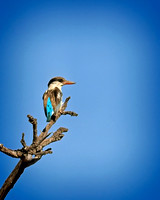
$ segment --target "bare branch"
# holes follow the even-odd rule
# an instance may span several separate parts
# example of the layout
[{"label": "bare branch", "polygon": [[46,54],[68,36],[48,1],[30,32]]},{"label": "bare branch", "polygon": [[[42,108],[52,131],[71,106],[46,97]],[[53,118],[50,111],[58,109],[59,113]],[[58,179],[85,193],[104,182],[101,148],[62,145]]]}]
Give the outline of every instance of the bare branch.
[{"label": "bare branch", "polygon": [[23,163],[25,163],[25,168],[30,166],[34,164],[40,160],[42,156],[40,155],[38,155],[36,156],[29,161]]},{"label": "bare branch", "polygon": [[48,154],[52,154],[53,152],[52,153],[51,148],[47,149],[47,150],[36,153],[35,155],[39,155],[42,156]]},{"label": "bare branch", "polygon": [[32,143],[36,142],[37,138],[37,119],[32,117],[31,115],[27,115],[28,118],[30,123],[33,125],[33,142]]},{"label": "bare branch", "polygon": [[67,97],[65,100],[65,101],[62,106],[61,109],[62,112],[66,109],[68,101],[69,101],[71,97]]},{"label": "bare branch", "polygon": [[64,136],[64,134],[63,133],[68,131],[68,129],[63,127],[61,127],[51,135],[52,132],[48,133],[50,129],[56,122],[61,115],[68,115],[75,116],[79,115],[74,112],[70,111],[65,111],[68,102],[70,98],[69,96],[65,101],[60,109],[56,114],[52,115],[52,119],[51,120],[46,126],[40,134],[38,137],[37,132],[37,119],[33,118],[31,115],[27,115],[29,121],[33,126],[33,140],[31,145],[27,147],[24,137],[24,133],[22,133],[22,136],[21,143],[23,147],[24,148],[15,150],[9,149],[3,146],[3,144],[0,144],[0,151],[12,157],[16,158],[20,158],[20,160],[15,168],[6,180],[1,189],[0,190],[0,199],[3,200],[6,196],[7,194],[14,185],[21,175],[26,167],[28,167],[34,164],[41,159],[44,155],[52,153],[51,148],[49,148],[45,150],[43,150],[43,148],[53,142],[61,140]]},{"label": "bare branch", "polygon": [[24,137],[24,133],[22,133],[22,136],[21,143],[25,149],[27,147]]},{"label": "bare branch", "polygon": [[19,150],[14,150],[4,147],[3,144],[0,144],[0,151],[6,154],[6,155],[10,156],[14,158],[21,158],[22,154],[23,153]]},{"label": "bare branch", "polygon": [[0,190],[0,199],[3,200],[6,196],[10,190],[11,189],[12,189],[14,185],[19,178],[23,172],[25,168],[25,165],[22,160],[20,160],[14,169],[6,180],[1,189]]},{"label": "bare branch", "polygon": [[69,115],[74,116],[78,116],[78,114],[72,111],[63,111],[62,115]]},{"label": "bare branch", "polygon": [[36,144],[35,145],[37,146],[41,144],[42,142],[43,141],[53,133],[51,132],[49,133],[44,137],[40,139],[38,139]]},{"label": "bare branch", "polygon": [[49,144],[62,139],[64,135],[64,134],[61,133],[66,132],[69,130],[66,128],[60,127],[57,131],[53,133],[53,135],[49,138],[44,140],[41,144],[42,148],[45,146],[49,145]]}]

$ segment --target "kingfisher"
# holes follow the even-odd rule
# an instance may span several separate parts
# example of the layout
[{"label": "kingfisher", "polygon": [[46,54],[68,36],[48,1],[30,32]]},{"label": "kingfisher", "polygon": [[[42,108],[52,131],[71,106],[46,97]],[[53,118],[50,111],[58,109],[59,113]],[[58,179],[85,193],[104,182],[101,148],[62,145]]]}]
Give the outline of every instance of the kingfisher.
[{"label": "kingfisher", "polygon": [[75,84],[75,82],[66,80],[65,78],[61,77],[53,77],[48,83],[48,88],[43,95],[43,99],[44,111],[47,118],[46,122],[50,122],[51,120],[52,115],[57,113],[61,107],[62,103],[62,89],[61,91],[62,86],[67,85]]}]

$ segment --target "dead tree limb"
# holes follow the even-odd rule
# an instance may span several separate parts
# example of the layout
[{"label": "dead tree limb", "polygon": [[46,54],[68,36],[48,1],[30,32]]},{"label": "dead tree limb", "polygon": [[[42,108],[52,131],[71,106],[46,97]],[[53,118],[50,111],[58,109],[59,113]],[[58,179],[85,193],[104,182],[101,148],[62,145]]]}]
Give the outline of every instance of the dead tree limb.
[{"label": "dead tree limb", "polygon": [[3,200],[11,189],[12,189],[14,185],[26,168],[34,164],[42,158],[42,156],[52,153],[51,148],[49,148],[45,150],[43,150],[43,148],[52,143],[60,140],[64,137],[63,133],[68,131],[68,129],[63,127],[61,127],[56,131],[52,134],[53,133],[48,133],[50,129],[56,122],[61,115],[68,115],[75,116],[79,115],[74,112],[70,111],[65,111],[68,102],[70,98],[69,96],[65,101],[60,109],[57,113],[53,115],[51,120],[46,126],[40,134],[38,137],[37,130],[37,119],[33,118],[31,115],[27,115],[29,121],[33,126],[33,137],[32,144],[28,147],[25,141],[24,134],[25,133],[22,133],[22,137],[21,141],[20,141],[23,147],[20,149],[14,150],[7,148],[2,144],[0,144],[0,151],[14,158],[20,158],[20,160],[14,169],[4,183],[1,189],[0,190],[0,200]]},{"label": "dead tree limb", "polygon": [[33,118],[31,115],[27,115],[28,118],[30,123],[33,125],[33,140],[32,144],[36,142],[37,138],[37,119]]},{"label": "dead tree limb", "polygon": [[0,151],[6,154],[6,155],[10,156],[14,158],[21,158],[22,154],[21,150],[14,150],[4,147],[3,144],[0,144]]}]

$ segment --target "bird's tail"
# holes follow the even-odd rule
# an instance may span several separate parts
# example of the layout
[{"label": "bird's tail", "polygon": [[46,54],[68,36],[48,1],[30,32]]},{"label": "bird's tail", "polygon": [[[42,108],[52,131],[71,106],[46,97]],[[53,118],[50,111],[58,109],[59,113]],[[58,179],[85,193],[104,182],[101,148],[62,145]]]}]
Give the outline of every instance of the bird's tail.
[{"label": "bird's tail", "polygon": [[50,113],[46,113],[49,115],[47,115],[47,119],[46,122],[50,122],[51,121],[51,117]]}]

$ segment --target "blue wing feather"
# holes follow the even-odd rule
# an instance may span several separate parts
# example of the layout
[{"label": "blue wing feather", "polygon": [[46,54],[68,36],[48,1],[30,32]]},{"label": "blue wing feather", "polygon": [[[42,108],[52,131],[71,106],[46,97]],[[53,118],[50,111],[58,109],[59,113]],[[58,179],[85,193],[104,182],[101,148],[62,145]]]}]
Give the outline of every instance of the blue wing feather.
[{"label": "blue wing feather", "polygon": [[46,109],[47,115],[47,121],[48,123],[51,119],[51,115],[52,116],[54,112],[53,108],[50,98],[50,96],[47,101]]}]

